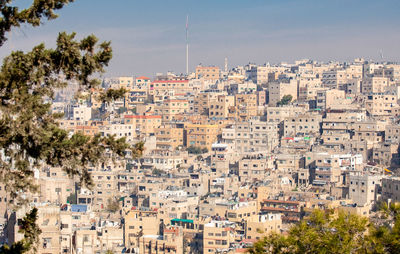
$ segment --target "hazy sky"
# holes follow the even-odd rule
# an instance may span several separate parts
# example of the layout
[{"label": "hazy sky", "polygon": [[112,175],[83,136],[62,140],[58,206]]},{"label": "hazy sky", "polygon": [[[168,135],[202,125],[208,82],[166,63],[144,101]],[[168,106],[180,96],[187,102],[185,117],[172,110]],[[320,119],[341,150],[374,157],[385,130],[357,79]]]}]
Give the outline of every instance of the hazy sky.
[{"label": "hazy sky", "polygon": [[[190,70],[194,70],[196,64],[224,66],[224,57],[228,57],[230,67],[250,62],[261,64],[268,62],[273,63],[284,61],[291,62],[296,59],[306,58],[323,61],[332,60],[348,61],[358,57],[379,60],[379,51],[383,50],[384,60],[400,61],[400,0],[216,0],[78,0],[59,11],[60,17],[36,29],[26,25],[13,31],[10,39],[0,50],[1,59],[12,50],[22,49],[26,51],[42,41],[53,47],[58,31],[77,32],[79,38],[92,33],[102,40],[111,40],[114,52],[114,56],[105,76],[130,75],[148,75],[152,77],[156,72],[174,71],[178,73],[185,71],[185,31],[186,15],[189,14]],[[22,4],[30,3],[30,0],[18,0]]]}]

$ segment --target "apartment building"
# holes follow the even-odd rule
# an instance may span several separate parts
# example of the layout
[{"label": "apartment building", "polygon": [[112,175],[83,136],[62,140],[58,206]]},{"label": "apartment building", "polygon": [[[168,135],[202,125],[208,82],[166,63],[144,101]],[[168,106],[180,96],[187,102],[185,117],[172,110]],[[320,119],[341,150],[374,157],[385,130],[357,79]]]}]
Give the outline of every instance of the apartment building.
[{"label": "apartment building", "polygon": [[319,109],[324,110],[329,109],[337,105],[342,104],[350,104],[352,100],[346,100],[345,91],[343,90],[333,89],[329,89],[331,90],[324,88],[326,89],[320,90],[317,93],[317,100],[316,107]]},{"label": "apartment building", "polygon": [[209,115],[209,110],[211,106],[215,104],[218,100],[218,96],[223,95],[225,95],[225,93],[221,91],[217,90],[209,90],[201,92],[195,97],[194,102],[194,113],[197,113],[201,115]]},{"label": "apartment building", "polygon": [[298,201],[285,200],[281,200],[263,199],[260,204],[260,210],[264,213],[266,213],[276,215],[281,217],[283,223],[293,222],[297,222],[300,221],[301,215],[301,203]]},{"label": "apartment building", "polygon": [[140,76],[136,78],[134,83],[131,89],[133,91],[146,91],[147,94],[149,89],[151,81],[149,77],[144,76]]},{"label": "apartment building", "polygon": [[224,95],[219,95],[214,99],[216,100],[212,100],[208,109],[208,114],[210,118],[226,118],[228,117],[230,112],[235,105],[235,98],[234,96]]},{"label": "apartment building", "polygon": [[142,134],[143,135],[149,135],[155,133],[155,132],[161,125],[162,117],[159,115],[124,115],[123,124],[132,126],[132,131],[133,131],[138,135]]},{"label": "apartment building", "polygon": [[331,185],[340,186],[345,184],[345,173],[354,171],[359,170],[361,165],[362,165],[363,159],[362,155],[358,154],[354,155],[348,154],[340,154],[320,153],[316,153],[311,156],[307,155],[306,158],[306,165],[309,165],[310,171],[310,176],[312,180],[313,185],[325,187]]},{"label": "apartment building", "polygon": [[297,115],[305,113],[308,109],[306,107],[302,107],[290,105],[285,105],[287,106],[277,107],[268,107],[266,108],[267,122],[271,122],[280,123],[289,117],[293,117]]},{"label": "apartment building", "polygon": [[235,223],[228,221],[212,221],[204,225],[203,242],[203,253],[208,253],[227,252],[230,250],[231,243],[233,243],[235,238],[234,237],[234,233]]},{"label": "apartment building", "polygon": [[253,93],[255,94],[239,94],[235,95],[235,117],[242,120],[249,120],[249,119],[258,115],[258,109],[257,111],[258,106],[257,99],[257,94]]},{"label": "apartment building", "polygon": [[393,117],[394,110],[398,108],[399,106],[397,102],[397,96],[393,95],[375,94],[372,94],[365,96],[365,107],[367,111],[371,116],[375,118],[379,118],[383,120],[385,119],[389,119]]},{"label": "apartment building", "polygon": [[267,171],[272,169],[274,165],[273,165],[272,161],[265,157],[259,156],[261,157],[253,156],[247,156],[245,157],[239,161],[239,165],[238,168],[240,180],[243,181],[246,179],[260,179],[264,178]]},{"label": "apartment building", "polygon": [[361,78],[363,74],[363,66],[361,65],[353,65],[351,66],[346,67],[348,68],[342,69],[330,70],[323,73],[322,76],[321,80],[324,87],[326,87],[330,89],[343,89],[345,84],[349,82],[349,80],[353,79],[354,78]]},{"label": "apartment building", "polygon": [[278,125],[274,123],[263,122],[258,119],[254,118],[247,122],[237,122],[229,128],[223,129],[222,137],[224,142],[234,147],[234,151],[241,153],[256,152],[261,151],[266,152],[270,151],[279,143],[278,130]]},{"label": "apartment building", "polygon": [[175,98],[177,99],[167,99],[160,103],[155,106],[154,113],[157,115],[161,115],[162,117],[163,122],[166,122],[175,121],[177,115],[181,115],[185,114],[189,112],[189,103],[187,99],[179,99]]},{"label": "apartment building", "polygon": [[150,93],[153,97],[155,102],[159,102],[162,101],[170,96],[172,96],[185,95],[185,94],[193,91],[193,88],[189,86],[189,81],[187,80],[155,80],[151,82],[150,87]]},{"label": "apartment building", "polygon": [[127,142],[133,142],[135,139],[137,135],[135,128],[130,124],[111,123],[107,125],[105,125],[100,127],[99,131],[102,136],[114,136],[117,138],[125,138]]},{"label": "apartment building", "polygon": [[211,66],[197,66],[195,72],[195,78],[197,79],[201,79],[215,81],[220,79],[220,69],[219,67]]},{"label": "apartment building", "polygon": [[160,231],[160,227],[154,226],[159,224],[159,220],[157,217],[157,212],[149,210],[142,209],[142,210],[135,207],[124,214],[124,241],[125,247],[129,249],[134,248],[138,248],[139,244],[139,240],[141,236],[146,235],[159,235]]},{"label": "apartment building", "polygon": [[207,148],[210,152],[212,144],[216,142],[217,140],[217,136],[220,132],[220,129],[218,125],[204,124],[187,124],[186,123],[184,132],[185,140],[185,144],[187,147],[192,146],[203,148]]},{"label": "apartment building", "polygon": [[292,101],[297,100],[298,96],[298,84],[297,80],[291,80],[285,81],[281,81],[268,83],[268,99],[269,97],[268,105],[271,106],[276,106],[279,101],[286,95],[291,95],[292,97]]},{"label": "apartment building", "polygon": [[253,216],[252,216],[247,220],[246,225],[246,239],[256,240],[257,241],[263,238],[266,234],[273,233],[280,233],[283,228],[282,227],[282,217],[280,213],[275,214],[271,213],[266,213],[268,214],[260,214]]},{"label": "apartment building", "polygon": [[349,198],[358,206],[367,206],[371,209],[375,201],[377,201],[380,196],[379,189],[381,185],[381,181],[382,177],[381,175],[357,174],[350,174],[349,179],[350,184],[349,187]]},{"label": "apartment building", "polygon": [[391,176],[387,176],[387,177],[382,178],[382,199],[387,202],[389,201],[392,202],[400,202],[400,177]]},{"label": "apartment building", "polygon": [[372,76],[374,77],[365,77],[362,82],[361,92],[365,95],[368,95],[376,93],[383,93],[385,92],[385,88],[389,86],[390,85],[389,80],[388,78],[382,77],[378,77]]},{"label": "apartment building", "polygon": [[322,121],[322,115],[317,112],[313,113],[308,113],[302,114],[295,116],[289,117],[284,120],[283,127],[283,134],[285,137],[300,136],[315,136],[319,135]]},{"label": "apartment building", "polygon": [[320,79],[315,77],[308,77],[304,78],[300,78],[298,81],[298,101],[303,102],[309,101],[312,100],[316,100],[317,95],[317,91],[322,87],[322,84]]},{"label": "apartment building", "polygon": [[156,140],[157,144],[156,145],[158,149],[174,150],[179,147],[183,147],[184,143],[183,134],[184,129],[176,127],[176,125],[170,125],[166,124],[157,128],[155,132]]},{"label": "apartment building", "polygon": [[181,228],[177,227],[170,227],[163,230],[163,235],[143,235],[139,240],[139,244],[138,253],[158,253],[162,254],[169,253],[179,254],[183,254],[183,233]]},{"label": "apartment building", "polygon": [[400,66],[395,64],[386,64],[388,65],[378,67],[373,70],[373,75],[379,77],[384,77],[388,78],[392,81],[399,81],[400,77]]},{"label": "apartment building", "polygon": [[394,124],[387,124],[385,127],[385,141],[393,143],[400,143],[400,125]]}]

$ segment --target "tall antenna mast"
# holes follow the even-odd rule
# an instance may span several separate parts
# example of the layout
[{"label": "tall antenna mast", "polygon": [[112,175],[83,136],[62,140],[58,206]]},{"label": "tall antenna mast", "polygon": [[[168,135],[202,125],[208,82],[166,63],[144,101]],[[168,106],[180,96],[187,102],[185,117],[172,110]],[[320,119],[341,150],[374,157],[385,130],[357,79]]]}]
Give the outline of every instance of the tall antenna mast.
[{"label": "tall antenna mast", "polygon": [[187,14],[186,25],[186,74],[189,75],[189,50],[188,33],[188,21],[189,17]]}]

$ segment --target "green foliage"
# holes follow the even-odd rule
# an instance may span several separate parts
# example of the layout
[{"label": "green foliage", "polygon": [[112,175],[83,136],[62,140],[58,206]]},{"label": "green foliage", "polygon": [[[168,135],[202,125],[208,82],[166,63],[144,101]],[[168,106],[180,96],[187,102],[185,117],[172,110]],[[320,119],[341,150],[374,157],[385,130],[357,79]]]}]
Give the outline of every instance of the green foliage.
[{"label": "green foliage", "polygon": [[278,103],[277,101],[277,106],[287,105],[291,102],[293,97],[291,96],[293,95],[284,95],[280,101]]},{"label": "green foliage", "polygon": [[67,203],[72,204],[77,204],[77,195],[74,191],[74,193],[71,193],[67,198]]},{"label": "green foliage", "polygon": [[383,225],[378,226],[370,222],[368,218],[340,211],[336,213],[328,211],[315,210],[311,215],[292,227],[287,235],[279,235],[275,233],[269,234],[261,240],[255,243],[253,247],[248,250],[249,253],[326,253],[399,253],[400,247],[400,203],[382,207],[382,215],[386,215]]},{"label": "green foliage", "polygon": [[123,88],[119,88],[121,89],[108,89],[104,94],[100,95],[100,99],[101,101],[110,102],[118,99],[123,97],[126,94],[127,90]]},{"label": "green foliage", "polygon": [[118,211],[120,208],[119,197],[115,197],[117,198],[109,198],[107,201],[107,205],[106,209],[110,212],[114,213]]},{"label": "green foliage", "polygon": [[34,252],[36,252],[35,243],[38,243],[38,238],[41,232],[41,231],[37,224],[36,225],[37,215],[38,211],[37,208],[33,208],[29,213],[27,213],[25,217],[21,220],[19,232],[24,234],[24,238],[19,241],[14,243],[10,246],[6,244],[0,248],[0,254],[7,254],[24,253],[29,251],[33,247]]},{"label": "green foliage", "polygon": [[202,148],[193,146],[189,146],[187,149],[188,153],[193,154],[198,154],[207,153],[208,151],[208,149],[206,148]]},{"label": "green foliage", "polygon": [[41,24],[41,20],[45,18],[49,20],[57,18],[57,16],[54,12],[54,10],[58,10],[62,8],[67,4],[74,1],[72,0],[34,0],[31,6],[28,8],[20,11],[18,7],[11,5],[12,0],[2,0],[0,3],[0,10],[1,14],[0,21],[0,47],[7,40],[6,33],[10,31],[14,27],[18,27],[22,24],[30,24],[33,26],[38,26]]},{"label": "green foliage", "polygon": [[[114,136],[104,137],[98,135],[91,137],[85,136],[79,133],[72,135],[59,127],[57,122],[61,115],[49,114],[51,107],[51,101],[57,89],[66,87],[69,81],[79,83],[80,91],[88,91],[98,86],[99,82],[95,77],[98,73],[102,73],[112,57],[112,50],[109,42],[98,43],[98,39],[93,34],[80,40],[75,40],[75,33],[68,34],[63,32],[58,35],[55,49],[47,49],[44,44],[38,45],[29,52],[18,51],[12,52],[10,56],[4,58],[0,71],[0,147],[2,154],[0,161],[0,177],[15,204],[19,205],[29,201],[29,194],[22,198],[20,193],[28,194],[38,190],[33,180],[34,170],[45,165],[62,168],[70,176],[78,176],[82,184],[92,187],[92,182],[88,168],[104,162],[109,158],[113,160],[124,157],[128,154],[133,157],[141,156],[143,149],[143,143],[139,143],[132,147],[126,143],[124,138],[116,140]],[[0,47],[6,40],[6,34],[14,27],[18,27],[22,24],[40,25],[43,19],[51,20],[58,16],[53,12],[74,0],[34,0],[29,8],[20,11],[17,6],[12,6],[13,0],[0,1]],[[11,246],[2,246],[0,253],[25,253],[37,242],[40,230],[36,224],[37,211],[35,207],[22,221],[21,229],[24,234],[25,238]],[[107,91],[99,96],[105,102],[119,98],[125,94],[124,90],[119,89]]]},{"label": "green foliage", "polygon": [[[99,83],[90,77],[96,73],[103,72],[112,57],[112,53],[109,42],[104,42],[97,46],[97,39],[92,35],[85,38],[80,41],[75,41],[75,34],[60,33],[57,42],[57,49],[47,49],[41,44],[28,53],[18,51],[5,58],[0,73],[0,145],[4,151],[6,158],[0,161],[1,172],[3,180],[11,192],[11,197],[16,198],[18,192],[37,190],[31,180],[33,175],[32,166],[38,167],[42,161],[51,166],[61,166],[70,176],[77,175],[81,177],[83,183],[90,186],[91,182],[87,169],[87,165],[95,165],[102,161],[104,152],[112,150],[119,156],[123,156],[129,146],[124,139],[115,140],[113,136],[103,138],[99,135],[92,138],[79,134],[69,135],[66,131],[59,128],[54,116],[48,114],[51,104],[46,102],[48,98],[53,96],[55,89],[64,87],[68,84],[64,80],[77,81],[85,91]],[[116,98],[121,92],[108,91],[103,97],[106,101],[109,97]],[[65,79],[59,77],[64,75]]]},{"label": "green foliage", "polygon": [[165,171],[160,169],[154,168],[152,171],[152,175],[157,176],[165,175],[166,173]]},{"label": "green foliage", "polygon": [[394,203],[394,202],[389,205],[386,203],[381,203],[380,208],[379,214],[383,222],[371,229],[371,237],[373,241],[375,248],[381,252],[378,253],[399,253],[400,247],[400,202]]}]

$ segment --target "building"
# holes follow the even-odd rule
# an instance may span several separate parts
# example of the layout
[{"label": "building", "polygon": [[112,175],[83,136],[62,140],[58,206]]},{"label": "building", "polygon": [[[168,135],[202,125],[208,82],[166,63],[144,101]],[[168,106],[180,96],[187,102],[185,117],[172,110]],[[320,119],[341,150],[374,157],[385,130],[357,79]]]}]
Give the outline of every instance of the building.
[{"label": "building", "polygon": [[400,202],[400,178],[398,177],[386,177],[382,178],[382,198],[384,201],[391,202]]},{"label": "building", "polygon": [[199,65],[199,66],[196,67],[196,73],[195,78],[198,79],[202,79],[206,80],[215,81],[220,79],[220,69],[219,67],[211,66],[208,67]]},{"label": "building", "polygon": [[383,93],[385,92],[385,88],[389,86],[389,79],[384,77],[367,77],[363,79],[362,83],[361,92],[366,95],[368,95],[376,93]]},{"label": "building", "polygon": [[231,243],[233,243],[235,238],[234,235],[235,223],[228,221],[212,221],[204,225],[203,242],[203,253],[211,253],[226,252],[230,251]]},{"label": "building", "polygon": [[298,96],[298,84],[297,80],[290,80],[283,82],[274,82],[268,83],[268,99],[269,97],[268,104],[270,106],[277,106],[277,104],[285,95],[289,95],[292,96],[292,101],[297,100]]},{"label": "building", "polygon": [[185,140],[185,144],[187,147],[191,146],[208,149],[210,152],[212,144],[216,142],[217,140],[217,136],[220,132],[220,129],[218,125],[206,124],[187,124],[186,123],[184,132]]},{"label": "building", "polygon": [[375,201],[378,201],[380,188],[381,186],[381,181],[382,177],[381,175],[355,174],[350,174],[349,179],[350,183],[349,188],[349,198],[358,206],[362,207],[367,206],[371,208]]}]

